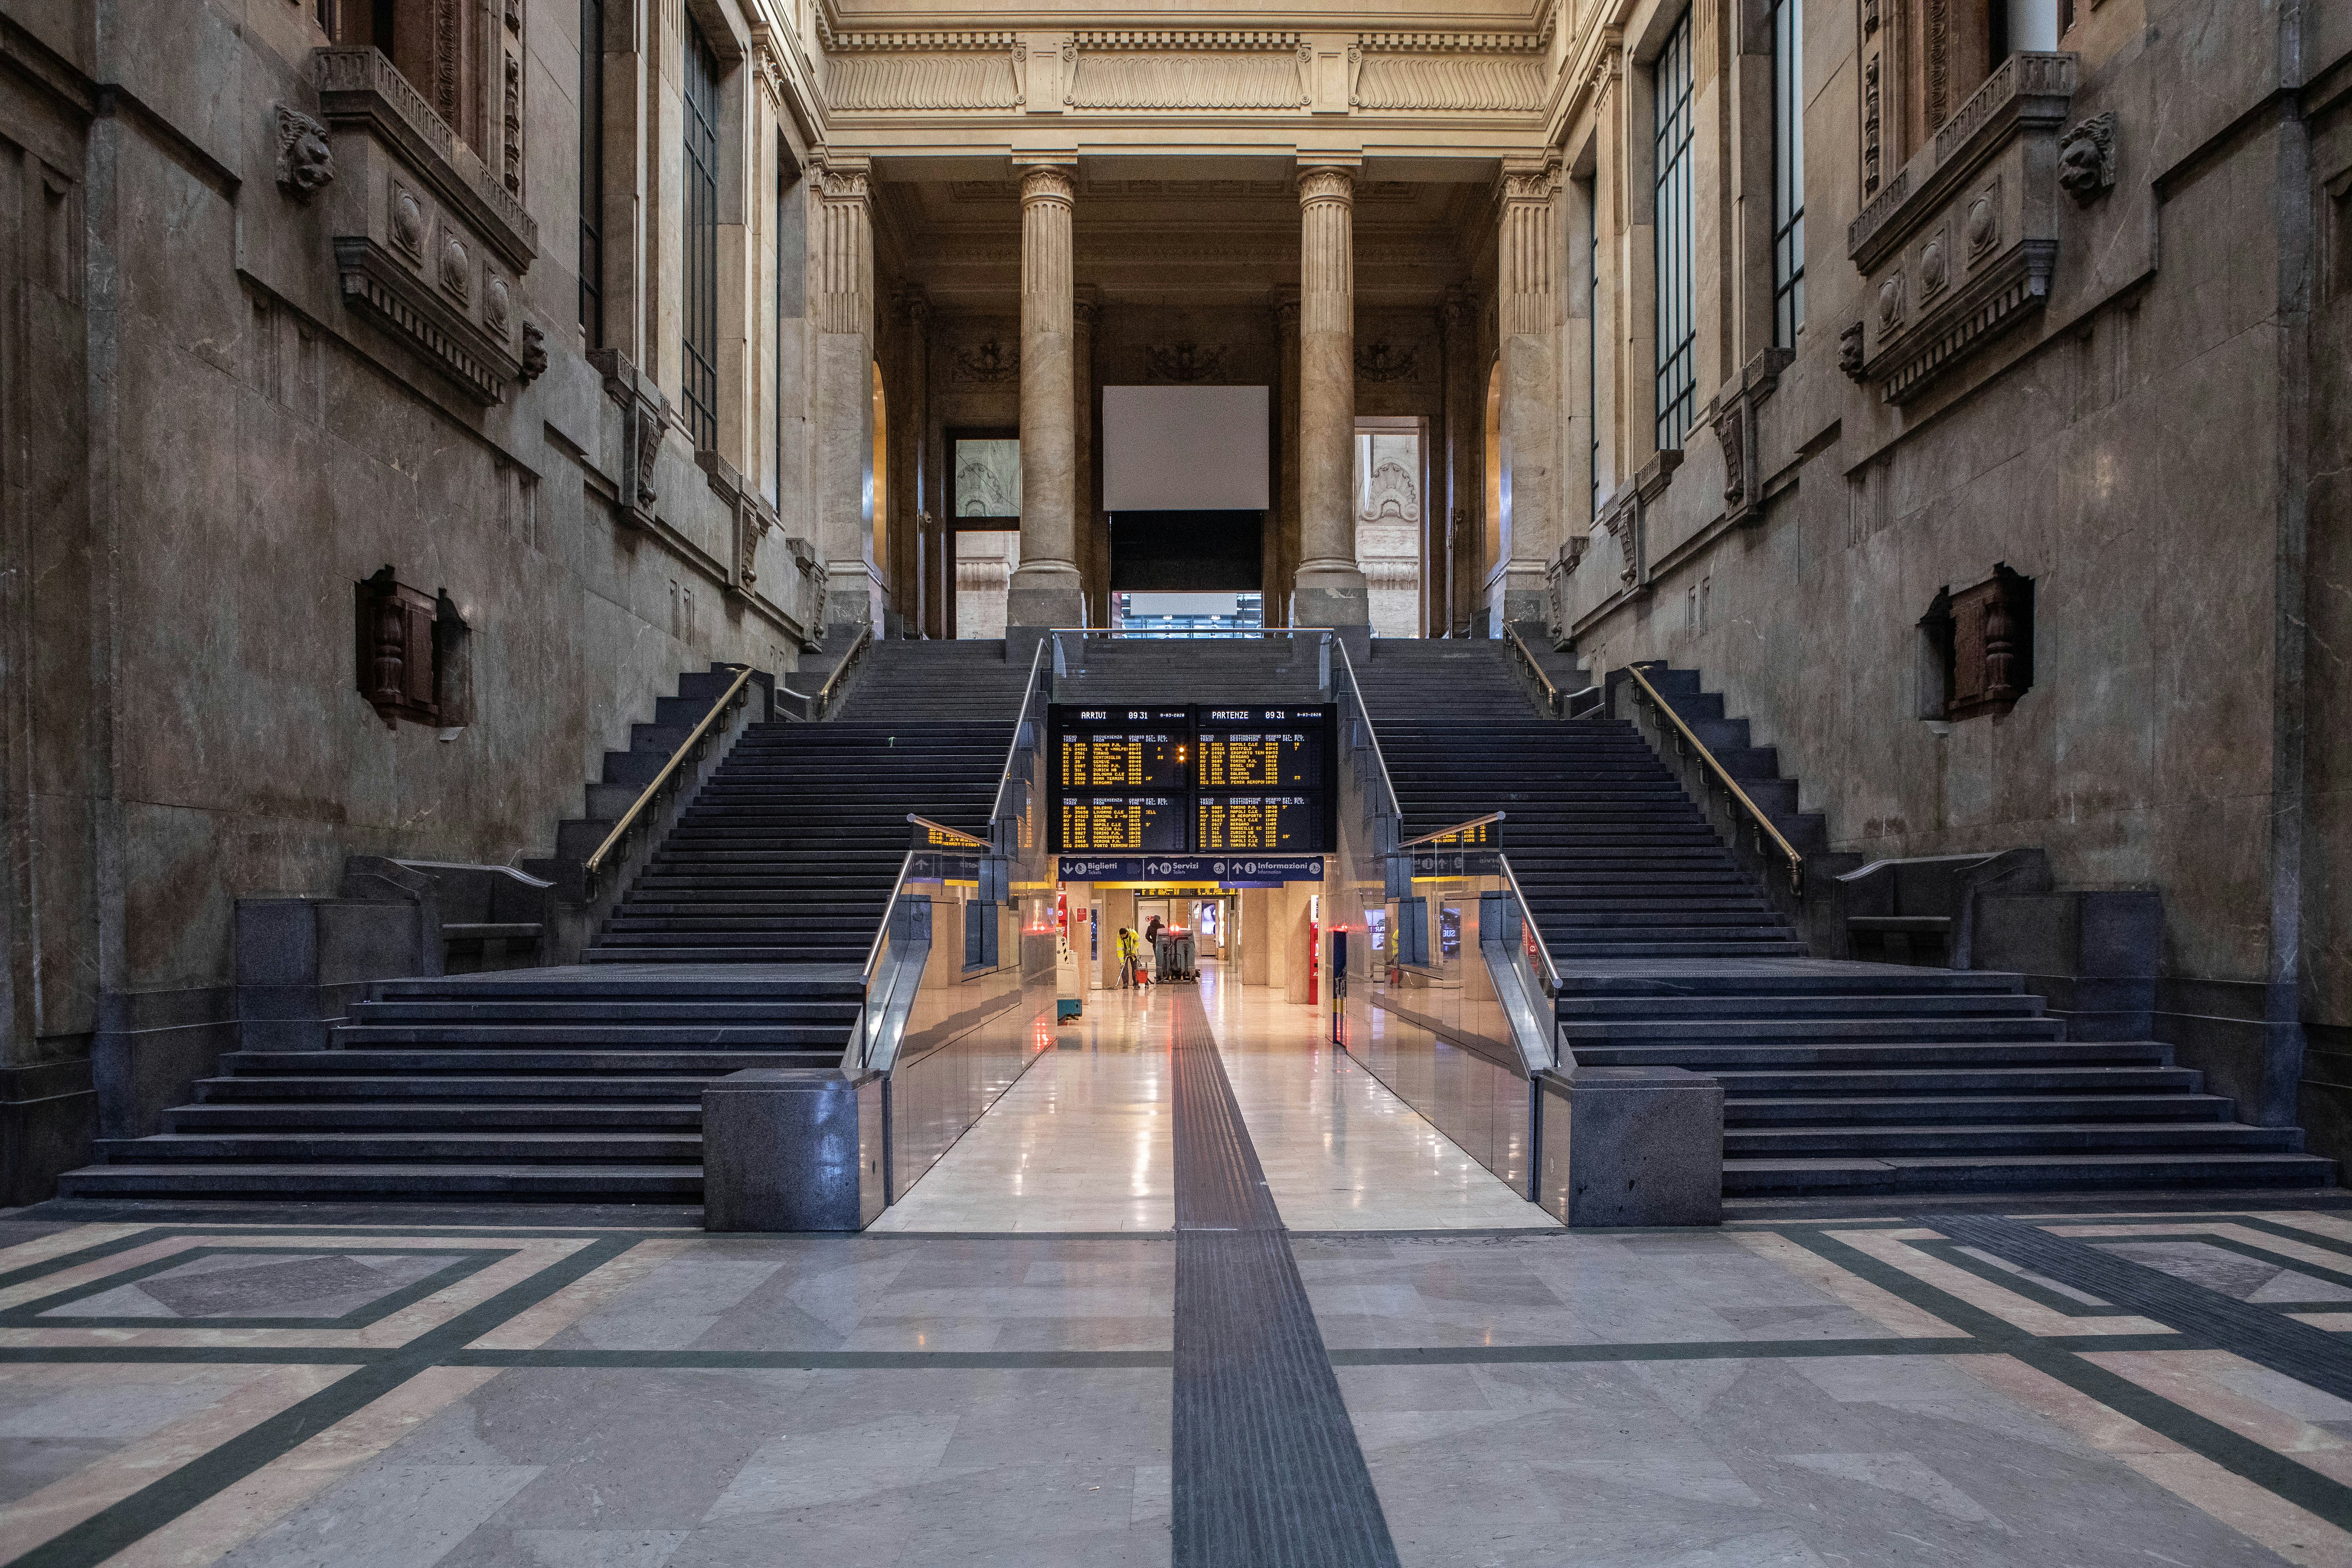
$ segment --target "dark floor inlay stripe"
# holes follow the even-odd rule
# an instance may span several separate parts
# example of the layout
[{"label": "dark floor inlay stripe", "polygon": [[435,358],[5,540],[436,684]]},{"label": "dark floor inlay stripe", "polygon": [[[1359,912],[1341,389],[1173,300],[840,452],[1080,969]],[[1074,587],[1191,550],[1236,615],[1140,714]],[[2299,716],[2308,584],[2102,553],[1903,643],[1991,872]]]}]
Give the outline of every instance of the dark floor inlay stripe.
[{"label": "dark floor inlay stripe", "polygon": [[1171,1061],[1176,1223],[1171,1484],[1172,1568],[1396,1568],[1399,1560],[1310,1304],[1197,995],[1183,990],[1172,995],[1168,1037]]},{"label": "dark floor inlay stripe", "polygon": [[[2270,1307],[2251,1304],[2104,1250],[2084,1240],[2055,1236],[2035,1226],[1989,1216],[1937,1215],[1917,1221],[1961,1243],[1990,1252],[2142,1316],[2184,1331],[2340,1398],[2352,1399],[2352,1349],[2328,1331],[2298,1321]],[[2280,1258],[2282,1267],[2294,1268],[2293,1260]]]}]

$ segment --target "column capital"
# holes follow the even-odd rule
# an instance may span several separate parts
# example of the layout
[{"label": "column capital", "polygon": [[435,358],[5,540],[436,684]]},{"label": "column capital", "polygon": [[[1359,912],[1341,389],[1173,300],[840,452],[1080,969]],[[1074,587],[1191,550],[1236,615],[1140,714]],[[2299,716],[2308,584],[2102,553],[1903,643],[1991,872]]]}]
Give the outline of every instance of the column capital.
[{"label": "column capital", "polygon": [[1510,157],[1503,158],[1496,192],[1497,200],[1503,205],[1549,203],[1560,188],[1563,160],[1559,153],[1552,152],[1538,156]]},{"label": "column capital", "polygon": [[820,152],[814,159],[818,192],[825,200],[865,203],[870,199],[871,160],[862,155]]},{"label": "column capital", "polygon": [[926,331],[934,313],[934,309],[926,290],[919,285],[908,284],[896,290],[896,301],[915,333],[920,334]]},{"label": "column capital", "polygon": [[1098,290],[1093,285],[1079,285],[1073,288],[1072,308],[1074,323],[1081,330],[1090,331],[1097,321],[1100,306]]},{"label": "column capital", "polygon": [[1297,176],[1297,184],[1302,208],[1328,204],[1352,206],[1356,172],[1354,167],[1340,164],[1303,162]]},{"label": "column capital", "polygon": [[1074,203],[1076,160],[1014,160],[1013,166],[1021,178],[1021,201],[1024,207],[1041,202],[1057,202],[1066,206]]},{"label": "column capital", "polygon": [[1301,308],[1300,291],[1295,287],[1286,285],[1276,288],[1270,301],[1270,308],[1275,317],[1278,330],[1286,334],[1295,334],[1297,331]]}]

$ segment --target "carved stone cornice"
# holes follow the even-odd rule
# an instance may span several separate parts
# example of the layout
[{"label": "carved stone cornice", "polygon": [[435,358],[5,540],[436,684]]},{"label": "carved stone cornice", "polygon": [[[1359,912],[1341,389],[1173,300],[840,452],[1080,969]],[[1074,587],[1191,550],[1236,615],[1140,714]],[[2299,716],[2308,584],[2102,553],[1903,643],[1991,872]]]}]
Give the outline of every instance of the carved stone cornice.
[{"label": "carved stone cornice", "polygon": [[[390,151],[436,198],[446,205],[514,271],[523,272],[537,255],[539,236],[535,220],[385,57],[373,47],[327,47],[311,51],[311,74],[320,97],[321,117],[331,132],[362,132]],[[339,161],[352,162],[338,147]]]},{"label": "carved stone cornice", "polygon": [[1879,382],[1886,403],[1906,403],[2047,299],[2059,244],[2060,139],[2077,71],[2074,54],[2013,54],[1936,132],[1932,140],[1854,219],[1849,230],[1849,254],[1864,277],[1861,377]]},{"label": "carved stone cornice", "polygon": [[1870,272],[1964,183],[2021,132],[2045,132],[2053,135],[2064,119],[2077,80],[2078,57],[2071,53],[2021,53],[2010,56],[1935,132],[1927,147],[1902,168],[1849,225],[1848,254],[1860,269]]},{"label": "carved stone cornice", "polygon": [[1083,110],[1304,110],[1312,104],[1312,48],[1296,35],[1190,34],[1081,32],[1064,41],[1064,106]]},{"label": "carved stone cornice", "polygon": [[408,343],[476,400],[487,405],[503,401],[506,383],[521,375],[522,365],[508,343],[474,323],[459,302],[420,279],[415,268],[366,236],[342,236],[333,241],[340,290],[346,306],[362,311]]},{"label": "carved stone cornice", "polygon": [[1551,84],[1550,66],[1534,35],[1364,33],[1347,51],[1349,103],[1352,108],[1377,112],[1536,112],[1542,109]]}]

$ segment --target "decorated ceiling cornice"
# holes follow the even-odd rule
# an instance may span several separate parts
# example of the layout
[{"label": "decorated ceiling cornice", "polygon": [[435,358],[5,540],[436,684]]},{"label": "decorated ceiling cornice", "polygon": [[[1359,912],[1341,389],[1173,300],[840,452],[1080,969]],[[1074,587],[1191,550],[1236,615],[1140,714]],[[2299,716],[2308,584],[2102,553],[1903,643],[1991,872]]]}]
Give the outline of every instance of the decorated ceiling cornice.
[{"label": "decorated ceiling cornice", "polygon": [[1339,116],[1445,117],[1534,121],[1555,101],[1559,78],[1551,50],[1553,7],[1546,6],[1537,26],[1523,30],[1313,29],[1296,27],[842,30],[820,10],[817,27],[824,57],[823,95],[828,112],[864,123],[888,123],[899,117],[1011,118],[1016,124],[1041,114],[1117,117],[1140,114],[1307,118],[1323,124]]}]

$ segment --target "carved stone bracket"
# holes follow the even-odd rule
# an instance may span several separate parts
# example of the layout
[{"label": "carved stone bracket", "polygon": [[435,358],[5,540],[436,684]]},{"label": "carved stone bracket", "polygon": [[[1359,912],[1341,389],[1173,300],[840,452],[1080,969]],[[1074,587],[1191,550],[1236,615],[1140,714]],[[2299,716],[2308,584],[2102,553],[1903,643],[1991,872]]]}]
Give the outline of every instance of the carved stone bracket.
[{"label": "carved stone bracket", "polygon": [[655,527],[658,496],[655,484],[660,447],[670,418],[666,398],[656,384],[616,349],[590,351],[589,361],[602,374],[604,389],[622,413],[621,469],[618,487],[625,521],[649,531]]},{"label": "carved stone bracket", "polygon": [[2113,188],[2116,183],[2116,160],[2114,145],[2117,119],[2116,111],[2108,110],[2076,123],[2065,132],[2059,141],[2059,183],[2079,205],[2087,205]]},{"label": "carved stone bracket", "polygon": [[1712,422],[1725,458],[1724,500],[1727,521],[1735,526],[1759,521],[1762,514],[1762,470],[1759,409],[1776,389],[1780,374],[1794,361],[1793,350],[1776,347],[1764,350],[1745,365],[1738,384],[1719,399]]},{"label": "carved stone bracket", "polygon": [[697,453],[697,462],[705,473],[710,489],[720,498],[731,513],[732,548],[730,554],[727,593],[738,598],[751,598],[757,582],[756,559],[758,545],[779,521],[775,512],[720,455],[706,448]]},{"label": "carved stone bracket", "polygon": [[327,127],[306,114],[282,104],[276,106],[275,115],[279,148],[275,182],[291,198],[305,205],[316,192],[333,182],[337,174]]},{"label": "carved stone bracket", "polygon": [[1650,567],[1646,538],[1646,510],[1664,490],[1674,472],[1682,465],[1685,454],[1681,449],[1668,449],[1658,452],[1636,475],[1633,481],[1601,516],[1602,526],[1620,549],[1620,580],[1625,589],[1640,594],[1648,590]]},{"label": "carved stone bracket", "polygon": [[550,362],[544,331],[536,324],[526,321],[521,327],[522,347],[520,362],[520,379],[527,384],[547,371]]}]

